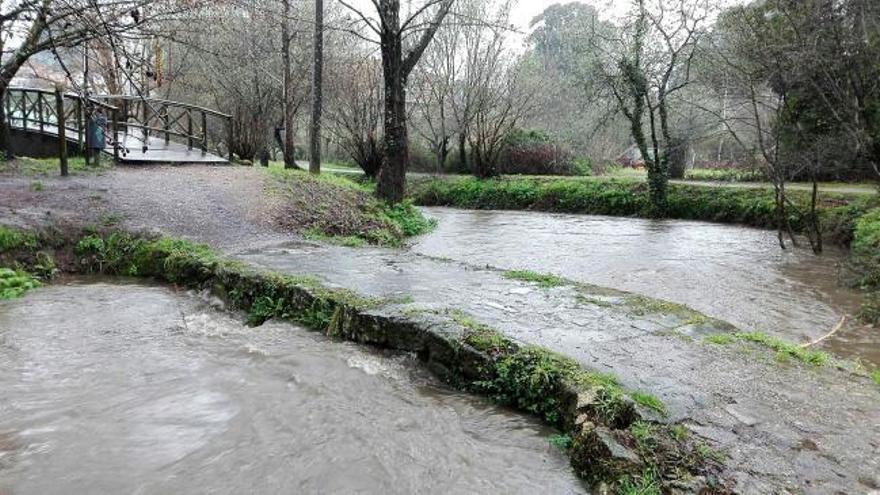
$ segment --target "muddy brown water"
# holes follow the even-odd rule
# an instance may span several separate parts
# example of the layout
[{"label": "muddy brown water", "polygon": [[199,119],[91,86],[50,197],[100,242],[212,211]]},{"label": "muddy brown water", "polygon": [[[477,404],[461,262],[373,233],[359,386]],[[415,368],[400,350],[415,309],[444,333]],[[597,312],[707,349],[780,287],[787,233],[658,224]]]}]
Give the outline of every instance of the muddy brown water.
[{"label": "muddy brown water", "polygon": [[[826,334],[846,315],[854,315],[858,310],[861,295],[838,284],[839,263],[845,259],[846,252],[832,247],[819,257],[804,248],[781,251],[773,231],[703,222],[658,220],[596,216],[504,211],[470,211],[442,208],[425,208],[426,213],[440,221],[437,230],[418,240],[412,249],[418,253],[507,269],[526,269],[555,274],[575,280],[638,293],[686,305],[707,314],[730,322],[743,329],[759,330],[797,342],[810,341]],[[880,330],[851,323],[823,344],[824,348],[838,355],[880,365]]]},{"label": "muddy brown water", "polygon": [[74,278],[14,301],[0,302],[0,493],[29,494],[86,493],[584,493],[563,455],[547,444],[551,432],[533,420],[440,386],[406,355],[387,355],[328,339],[295,326],[272,322],[252,330],[228,313],[217,311],[201,298],[160,287]]}]

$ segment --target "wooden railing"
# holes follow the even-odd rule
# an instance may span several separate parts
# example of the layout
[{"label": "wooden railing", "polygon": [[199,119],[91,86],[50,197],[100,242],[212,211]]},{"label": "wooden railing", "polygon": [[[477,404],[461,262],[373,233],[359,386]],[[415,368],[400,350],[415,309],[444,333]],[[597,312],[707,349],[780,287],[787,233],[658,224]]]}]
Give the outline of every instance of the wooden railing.
[{"label": "wooden railing", "polygon": [[112,146],[114,155],[118,160],[123,139],[126,135],[134,135],[145,144],[149,145],[151,137],[161,139],[167,144],[172,141],[185,145],[190,149],[200,149],[203,153],[216,152],[232,161],[233,124],[231,116],[211,109],[174,101],[123,95],[97,95],[87,99],[73,93],[64,93],[59,96],[55,91],[33,88],[14,87],[7,89],[4,100],[7,121],[12,127],[65,136],[69,140],[77,143],[82,151],[87,145],[88,122],[99,109],[105,114],[107,125],[105,134],[108,148]]},{"label": "wooden railing", "polygon": [[83,97],[72,93],[62,93],[61,107],[57,104],[55,91],[33,88],[8,88],[4,101],[7,122],[13,127],[47,133],[60,134],[59,122],[63,122],[64,134],[72,141],[76,141],[81,149],[85,147],[89,109],[100,108],[108,114],[108,123],[116,121],[116,108],[98,99],[89,99],[87,106]]},{"label": "wooden railing", "polygon": [[166,144],[173,140],[186,145],[190,149],[200,149],[204,152],[220,151],[220,147],[216,145],[212,151],[212,144],[223,144],[230,161],[232,161],[232,152],[233,128],[231,115],[207,108],[175,101],[124,95],[101,95],[96,98],[119,109],[118,116],[118,128],[124,133],[134,131],[140,132],[143,141],[147,142],[150,136],[164,139]]}]

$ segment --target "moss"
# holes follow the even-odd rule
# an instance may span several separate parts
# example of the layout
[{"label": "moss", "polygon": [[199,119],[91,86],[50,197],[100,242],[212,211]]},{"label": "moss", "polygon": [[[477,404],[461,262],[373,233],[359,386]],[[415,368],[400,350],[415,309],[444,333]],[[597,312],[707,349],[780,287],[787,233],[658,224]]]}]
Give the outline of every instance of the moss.
[{"label": "moss", "polygon": [[880,369],[876,369],[871,372],[871,377],[875,384],[880,385]]},{"label": "moss", "polygon": [[28,291],[40,287],[40,282],[33,276],[29,273],[19,270],[15,270],[8,268],[0,267],[0,300],[18,298]]},{"label": "moss", "polygon": [[504,277],[509,279],[523,281],[537,284],[543,288],[550,288],[562,286],[568,284],[568,282],[562,278],[551,274],[545,274],[527,270],[513,270],[504,272]]}]

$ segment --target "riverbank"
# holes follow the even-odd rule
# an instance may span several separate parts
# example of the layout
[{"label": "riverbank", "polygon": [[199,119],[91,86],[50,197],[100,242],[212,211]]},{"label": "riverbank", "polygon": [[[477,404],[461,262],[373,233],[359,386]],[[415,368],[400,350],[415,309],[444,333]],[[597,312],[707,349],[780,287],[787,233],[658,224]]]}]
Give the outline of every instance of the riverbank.
[{"label": "riverbank", "polygon": [[[876,407],[880,391],[867,377],[836,369],[832,358],[820,366],[802,361],[773,341],[776,351],[744,338],[725,344],[712,342],[711,335],[733,334],[736,330],[678,306],[584,284],[568,283],[559,285],[509,278],[505,272],[472,263],[458,263],[401,250],[367,246],[355,249],[318,243],[278,230],[256,206],[265,175],[247,167],[120,168],[101,176],[45,180],[43,192],[29,191],[27,180],[0,180],[0,212],[3,223],[28,229],[77,223],[80,232],[147,231],[209,244],[234,266],[260,273],[265,269],[308,285],[316,281],[325,289],[355,295],[354,300],[386,304],[363,309],[370,318],[360,324],[369,330],[374,313],[390,313],[396,325],[424,319],[429,327],[453,322],[459,330],[493,328],[522,348],[536,346],[553,351],[602,376],[612,372],[625,390],[644,392],[643,403],[660,404],[668,416],[653,416],[650,408],[642,414],[649,420],[682,425],[678,432],[705,444],[704,454],[725,459],[720,479],[732,481],[737,492],[856,492],[879,485],[871,440],[880,436]],[[255,306],[254,322],[306,300],[278,290]],[[391,345],[396,336],[424,336],[418,325],[382,333],[376,343]],[[519,358],[502,359],[508,377],[522,377]],[[276,288],[245,283],[242,297],[252,297]],[[501,401],[500,385],[489,379],[481,390]],[[315,321],[332,319],[333,313],[308,310]],[[102,235],[102,243],[88,241],[99,252],[113,241]],[[114,257],[96,256],[97,265],[113,261]],[[179,258],[172,256],[164,265],[175,266]],[[111,228],[101,221],[113,218]]]}]

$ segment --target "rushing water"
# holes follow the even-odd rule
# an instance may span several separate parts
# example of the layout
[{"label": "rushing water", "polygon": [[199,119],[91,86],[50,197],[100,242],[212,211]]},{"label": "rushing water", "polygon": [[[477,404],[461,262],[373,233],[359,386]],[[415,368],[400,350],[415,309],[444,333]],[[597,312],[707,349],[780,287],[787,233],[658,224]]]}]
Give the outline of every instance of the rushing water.
[{"label": "rushing water", "polygon": [[[856,313],[859,303],[859,293],[838,286],[838,265],[846,253],[832,248],[820,257],[805,249],[780,250],[774,232],[737,226],[688,221],[676,221],[530,212],[466,211],[441,208],[426,208],[427,213],[440,220],[438,228],[412,247],[418,253],[510,269],[526,269],[557,274],[571,279],[634,292],[687,305],[746,329],[758,329],[795,341],[807,341],[824,335],[837,325],[843,315]],[[880,332],[872,328],[849,325],[822,345],[838,354],[880,364]]]},{"label": "rushing water", "polygon": [[294,326],[271,322],[254,330],[197,298],[158,287],[74,281],[30,292],[25,298],[0,304],[0,493],[476,493],[578,493],[583,491],[563,456],[547,444],[548,431],[529,419],[438,386],[404,355],[385,355],[331,340]]}]

